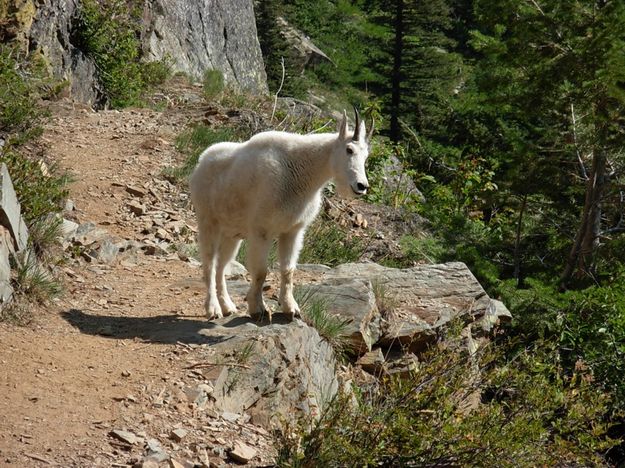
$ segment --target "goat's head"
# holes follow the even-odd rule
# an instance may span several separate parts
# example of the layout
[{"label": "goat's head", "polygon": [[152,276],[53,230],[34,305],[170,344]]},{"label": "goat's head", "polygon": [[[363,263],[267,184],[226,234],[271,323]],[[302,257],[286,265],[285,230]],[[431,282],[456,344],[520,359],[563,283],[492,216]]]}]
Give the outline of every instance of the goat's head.
[{"label": "goat's head", "polygon": [[369,186],[365,169],[365,165],[369,152],[369,146],[374,126],[373,121],[368,133],[366,131],[365,122],[361,120],[358,112],[355,108],[355,128],[353,132],[348,131],[347,115],[344,110],[343,117],[338,126],[338,137],[333,158],[333,169],[336,188],[339,195],[345,197],[351,197],[365,195]]}]

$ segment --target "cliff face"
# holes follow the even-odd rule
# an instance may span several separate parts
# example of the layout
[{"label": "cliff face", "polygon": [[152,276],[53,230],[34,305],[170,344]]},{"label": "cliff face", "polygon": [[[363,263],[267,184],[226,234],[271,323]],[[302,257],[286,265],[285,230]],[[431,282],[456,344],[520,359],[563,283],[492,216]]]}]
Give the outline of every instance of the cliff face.
[{"label": "cliff face", "polygon": [[[195,78],[200,78],[206,69],[217,69],[223,73],[226,83],[252,93],[263,93],[267,92],[266,77],[256,31],[252,0],[190,0],[182,2],[175,0],[147,0],[144,7],[141,38],[143,53],[147,60],[157,60],[167,58],[173,63],[174,70],[187,73]],[[78,101],[94,103],[101,99],[102,93],[93,61],[79,47],[76,38],[80,0],[0,0],[0,40],[15,42],[21,49],[41,54],[49,65],[51,73],[58,79],[68,80],[73,98]]]},{"label": "cliff face", "polygon": [[98,81],[95,64],[80,48],[76,47],[76,31],[79,8],[79,0],[41,0],[38,4],[32,24],[27,34],[29,51],[41,53],[50,66],[50,71],[55,78],[66,80],[70,83],[71,95],[76,101],[94,103],[100,101],[103,95],[102,88]]},{"label": "cliff face", "polygon": [[173,61],[175,70],[184,72],[200,78],[206,69],[216,69],[223,72],[226,83],[235,84],[241,88],[256,93],[263,93],[267,91],[266,78],[262,57],[258,41],[252,0],[194,0],[182,2],[175,0],[148,0],[144,13],[143,52],[148,60],[159,60],[167,57]]}]

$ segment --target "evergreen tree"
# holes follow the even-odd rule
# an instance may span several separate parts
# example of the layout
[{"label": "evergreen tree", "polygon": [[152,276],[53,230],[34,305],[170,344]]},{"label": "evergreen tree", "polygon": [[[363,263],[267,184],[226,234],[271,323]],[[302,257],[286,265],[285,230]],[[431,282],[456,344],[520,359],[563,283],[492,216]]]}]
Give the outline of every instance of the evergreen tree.
[{"label": "evergreen tree", "polygon": [[596,261],[601,239],[612,218],[619,219],[623,213],[613,209],[606,210],[606,195],[610,194],[609,167],[618,168],[625,136],[622,115],[625,98],[625,57],[623,53],[625,8],[622,2],[589,0],[574,2],[544,0],[540,2],[520,2],[475,0],[475,9],[480,31],[473,34],[473,43],[484,56],[477,74],[477,88],[483,105],[499,106],[499,119],[503,118],[517,136],[506,140],[516,151],[497,160],[510,194],[540,193],[569,215],[577,209],[583,212],[577,226],[565,223],[560,234],[574,239],[562,275],[562,286],[567,287],[574,275],[579,278],[596,278]]},{"label": "evergreen tree", "polygon": [[390,122],[389,136],[394,143],[400,141],[402,136],[402,121],[415,128],[417,132],[426,136],[438,135],[453,89],[459,82],[460,62],[457,55],[452,53],[453,43],[446,35],[446,31],[451,27],[450,10],[445,0],[435,0],[428,2],[412,2],[405,0],[380,0],[367,2],[371,21],[378,27],[370,59],[371,66],[376,70],[378,79],[373,86],[373,90],[382,97]]}]

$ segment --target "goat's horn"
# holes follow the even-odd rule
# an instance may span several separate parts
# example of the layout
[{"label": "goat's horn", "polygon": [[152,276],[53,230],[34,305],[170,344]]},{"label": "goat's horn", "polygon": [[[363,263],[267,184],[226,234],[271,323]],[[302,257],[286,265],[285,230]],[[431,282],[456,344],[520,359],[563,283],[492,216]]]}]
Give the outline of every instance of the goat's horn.
[{"label": "goat's horn", "polygon": [[366,140],[368,142],[370,142],[372,137],[375,125],[375,120],[373,116],[371,118],[371,125],[368,132],[367,131]]},{"label": "goat's horn", "polygon": [[360,116],[356,106],[353,106],[355,114],[355,130],[352,139],[354,141],[358,141],[360,138]]}]

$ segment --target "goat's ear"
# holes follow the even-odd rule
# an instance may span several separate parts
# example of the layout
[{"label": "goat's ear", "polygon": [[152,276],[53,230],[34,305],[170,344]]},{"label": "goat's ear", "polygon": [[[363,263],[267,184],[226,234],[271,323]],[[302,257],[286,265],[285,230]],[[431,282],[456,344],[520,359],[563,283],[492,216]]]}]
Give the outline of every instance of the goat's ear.
[{"label": "goat's ear", "polygon": [[339,139],[345,140],[347,133],[347,115],[345,110],[344,109],[342,120],[338,123],[338,127]]}]

